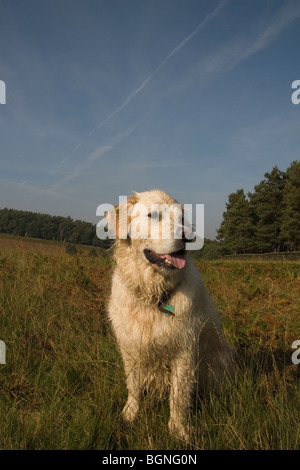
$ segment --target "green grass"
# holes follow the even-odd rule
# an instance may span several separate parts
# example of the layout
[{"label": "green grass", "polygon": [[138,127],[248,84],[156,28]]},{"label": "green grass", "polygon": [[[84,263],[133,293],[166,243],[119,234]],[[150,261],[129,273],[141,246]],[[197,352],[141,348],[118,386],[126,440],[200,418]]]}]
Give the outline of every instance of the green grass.
[{"label": "green grass", "polygon": [[273,262],[201,262],[199,266],[221,313],[227,338],[239,350],[239,371],[234,385],[222,394],[205,399],[193,410],[191,418],[192,428],[189,446],[177,441],[167,433],[167,425],[169,412],[167,400],[160,402],[146,396],[136,422],[129,426],[122,421],[120,414],[126,399],[125,379],[121,360],[105,314],[105,307],[110,288],[111,258],[46,254],[7,248],[0,256],[0,339],[6,343],[6,365],[0,365],[0,449],[162,449],[299,449],[300,383],[297,367],[291,363],[291,340],[300,339],[299,310],[300,264]]}]

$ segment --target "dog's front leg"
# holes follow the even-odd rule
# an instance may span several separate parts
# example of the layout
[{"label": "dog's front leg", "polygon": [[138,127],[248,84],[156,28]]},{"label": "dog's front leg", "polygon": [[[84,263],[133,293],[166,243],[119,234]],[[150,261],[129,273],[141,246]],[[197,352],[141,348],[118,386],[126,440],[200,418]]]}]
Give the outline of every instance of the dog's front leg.
[{"label": "dog's front leg", "polygon": [[171,384],[170,395],[170,417],[168,425],[170,432],[178,437],[188,441],[188,420],[191,398],[193,387],[193,361],[191,355],[184,355],[174,360],[171,365],[171,375],[170,380]]},{"label": "dog's front leg", "polygon": [[140,404],[141,394],[141,389],[139,377],[139,368],[136,360],[133,359],[130,355],[123,351],[122,354],[124,363],[124,367],[126,376],[128,395],[127,401],[123,409],[122,414],[125,420],[130,422],[134,420],[138,412]]}]

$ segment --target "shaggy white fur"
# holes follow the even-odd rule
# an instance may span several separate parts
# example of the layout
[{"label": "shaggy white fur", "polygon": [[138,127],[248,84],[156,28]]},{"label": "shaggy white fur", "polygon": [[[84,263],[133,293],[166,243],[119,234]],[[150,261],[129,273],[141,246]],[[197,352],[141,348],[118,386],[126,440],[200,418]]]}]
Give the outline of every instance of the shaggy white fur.
[{"label": "shaggy white fur", "polygon": [[[169,431],[181,438],[188,440],[188,419],[191,400],[195,391],[203,392],[221,387],[226,377],[233,372],[232,348],[226,342],[223,336],[219,315],[204,285],[199,272],[183,250],[186,240],[173,238],[163,239],[162,228],[167,208],[178,203],[163,191],[156,190],[134,194],[122,207],[118,206],[107,214],[108,225],[116,232],[115,253],[116,264],[112,282],[112,288],[109,306],[109,316],[122,356],[127,380],[128,398],[122,413],[125,419],[132,422],[138,411],[142,394],[145,389],[154,389],[161,394],[168,388],[170,395],[170,408]],[[149,228],[149,221],[153,215],[151,208],[155,204],[163,205],[163,210],[159,217],[155,214],[158,231],[156,239],[145,238],[145,233]],[[174,315],[166,315],[160,310],[162,298],[174,308]],[[129,210],[138,203],[147,208],[146,212]],[[174,211],[169,215],[171,222],[171,234],[176,223]],[[134,226],[135,238],[125,237]],[[147,257],[145,253],[151,253],[154,259]]]}]

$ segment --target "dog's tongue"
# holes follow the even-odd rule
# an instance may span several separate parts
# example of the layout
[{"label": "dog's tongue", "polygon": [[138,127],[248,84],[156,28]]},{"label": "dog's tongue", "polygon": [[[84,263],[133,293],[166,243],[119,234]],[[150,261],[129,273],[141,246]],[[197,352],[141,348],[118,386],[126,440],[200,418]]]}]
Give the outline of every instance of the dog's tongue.
[{"label": "dog's tongue", "polygon": [[177,253],[173,254],[174,255],[168,254],[164,255],[164,258],[169,260],[175,268],[180,269],[184,268],[186,261],[183,254],[175,254]]}]

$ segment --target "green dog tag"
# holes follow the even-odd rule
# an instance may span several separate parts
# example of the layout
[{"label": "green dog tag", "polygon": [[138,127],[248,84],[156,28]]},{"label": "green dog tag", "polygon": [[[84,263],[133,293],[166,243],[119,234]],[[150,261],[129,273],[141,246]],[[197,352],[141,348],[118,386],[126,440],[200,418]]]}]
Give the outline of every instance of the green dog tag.
[{"label": "green dog tag", "polygon": [[174,315],[174,307],[171,305],[168,304],[163,307],[164,313],[165,316]]}]

